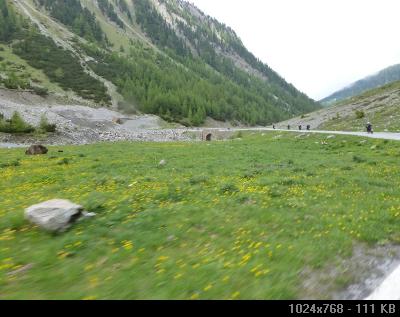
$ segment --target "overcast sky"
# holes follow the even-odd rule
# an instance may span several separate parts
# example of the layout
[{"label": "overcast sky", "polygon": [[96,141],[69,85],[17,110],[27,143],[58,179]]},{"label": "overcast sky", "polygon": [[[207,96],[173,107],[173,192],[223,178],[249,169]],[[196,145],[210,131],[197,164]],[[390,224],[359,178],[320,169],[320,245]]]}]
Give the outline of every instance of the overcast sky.
[{"label": "overcast sky", "polygon": [[188,0],[207,14],[218,19],[234,29],[248,49],[287,80],[311,97],[318,100],[355,81],[391,65],[400,63],[400,0]]}]

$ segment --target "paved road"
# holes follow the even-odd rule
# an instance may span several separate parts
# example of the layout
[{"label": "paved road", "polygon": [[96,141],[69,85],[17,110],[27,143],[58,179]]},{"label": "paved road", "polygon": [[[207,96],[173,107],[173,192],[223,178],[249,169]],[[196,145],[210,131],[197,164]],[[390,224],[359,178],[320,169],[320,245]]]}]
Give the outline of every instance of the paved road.
[{"label": "paved road", "polygon": [[[318,130],[314,131],[297,131],[295,132],[310,133],[318,133],[322,134],[339,135],[351,135],[356,136],[367,137],[377,139],[398,140],[400,140],[400,133],[381,132],[377,132],[372,134],[368,134],[367,132],[354,132],[334,131],[321,131]],[[278,130],[281,131],[286,131],[284,130]]]},{"label": "paved road", "polygon": [[368,300],[400,300],[400,265],[393,273],[389,275],[386,279],[370,296],[365,299]]},{"label": "paved road", "polygon": [[[400,133],[381,132],[377,132],[373,134],[369,134],[366,132],[356,132],[334,131],[312,130],[309,131],[305,130],[287,130],[283,129],[261,128],[239,128],[237,129],[235,128],[230,130],[226,129],[215,129],[221,131],[282,131],[296,133],[316,133],[320,134],[339,135],[350,135],[363,137],[367,137],[377,139],[400,140]],[[211,128],[206,130],[212,130]]]}]

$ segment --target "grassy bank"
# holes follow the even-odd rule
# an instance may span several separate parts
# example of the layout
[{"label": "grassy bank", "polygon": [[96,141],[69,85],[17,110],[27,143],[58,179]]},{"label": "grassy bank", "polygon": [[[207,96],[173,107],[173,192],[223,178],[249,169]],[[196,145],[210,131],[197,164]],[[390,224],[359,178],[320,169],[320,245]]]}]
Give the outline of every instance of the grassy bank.
[{"label": "grassy bank", "polygon": [[[376,132],[400,132],[400,115],[398,110],[400,101],[400,82],[395,82],[384,86],[370,90],[358,96],[347,99],[338,103],[332,108],[332,112],[337,109],[337,117],[333,117],[318,128],[326,130],[351,131],[365,131],[365,126],[368,121],[372,123]],[[344,114],[342,111],[351,106],[355,106],[354,110]]]},{"label": "grassy bank", "polygon": [[[44,299],[115,299],[289,299],[301,297],[303,291],[302,272],[323,269],[351,256],[354,245],[360,243],[374,244],[400,241],[399,227],[400,223],[400,143],[342,136],[327,140],[323,134],[300,138],[293,134],[268,133],[247,135],[241,140],[205,143],[126,143],[63,147],[63,153],[58,153],[59,147],[51,148],[48,156],[26,157],[21,149],[0,150],[0,299],[17,298]],[[52,198],[65,198],[84,205],[86,209],[98,213],[95,218],[79,223],[66,233],[59,235],[47,234],[23,220],[24,207]],[[163,168],[157,165],[163,158],[168,162]],[[338,275],[338,285],[343,286],[343,278]]]}]

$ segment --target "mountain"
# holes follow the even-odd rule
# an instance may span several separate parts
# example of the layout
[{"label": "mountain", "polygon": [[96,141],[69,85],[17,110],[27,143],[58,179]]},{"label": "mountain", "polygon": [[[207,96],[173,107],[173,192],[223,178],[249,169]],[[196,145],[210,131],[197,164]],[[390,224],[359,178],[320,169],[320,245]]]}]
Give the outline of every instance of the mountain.
[{"label": "mountain", "polygon": [[358,81],[339,91],[327,97],[320,101],[322,104],[329,105],[347,98],[359,95],[368,90],[382,86],[400,80],[400,64],[397,64],[384,69],[373,75],[367,77]]},{"label": "mountain", "polygon": [[300,124],[304,126],[310,124],[313,129],[343,131],[365,131],[365,126],[368,121],[372,123],[375,132],[400,132],[400,115],[399,111],[400,99],[400,80],[392,83],[367,91],[361,94],[341,101],[329,107],[298,117],[277,124],[278,127],[286,128],[290,124],[294,129]]},{"label": "mountain", "polygon": [[10,89],[29,89],[40,95],[53,94],[63,95],[97,105],[105,106],[129,113],[145,113],[157,115],[168,121],[180,122],[186,126],[203,124],[207,117],[220,121],[227,121],[253,125],[264,125],[318,109],[320,105],[299,91],[246,49],[241,40],[232,29],[205,14],[189,2],[177,0],[0,0],[0,84]]}]

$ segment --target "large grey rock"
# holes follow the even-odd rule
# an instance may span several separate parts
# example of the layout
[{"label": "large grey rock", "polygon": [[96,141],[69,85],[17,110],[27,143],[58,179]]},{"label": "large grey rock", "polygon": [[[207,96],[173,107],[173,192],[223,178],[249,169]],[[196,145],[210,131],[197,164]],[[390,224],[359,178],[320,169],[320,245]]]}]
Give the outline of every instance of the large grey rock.
[{"label": "large grey rock", "polygon": [[25,217],[31,222],[46,230],[54,232],[62,232],[69,228],[74,223],[82,217],[91,217],[96,214],[85,212],[82,206],[73,203],[67,200],[54,199],[54,200],[47,201],[36,205],[31,206],[25,210]]}]

